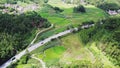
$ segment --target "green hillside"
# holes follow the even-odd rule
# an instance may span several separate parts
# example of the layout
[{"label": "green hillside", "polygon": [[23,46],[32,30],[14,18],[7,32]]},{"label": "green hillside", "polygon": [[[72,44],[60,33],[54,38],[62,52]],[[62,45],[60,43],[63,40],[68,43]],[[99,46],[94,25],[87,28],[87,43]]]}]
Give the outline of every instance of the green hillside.
[{"label": "green hillside", "polygon": [[[34,46],[35,43],[39,43],[40,41],[44,42],[45,39],[57,34],[66,30],[75,28],[79,28],[79,31],[74,31],[71,33],[64,36],[53,39],[50,42],[46,43],[40,47],[39,47],[35,50],[31,52],[26,51],[27,53],[26,55],[22,56],[22,58],[16,62],[11,64],[8,68],[45,68],[58,68],[120,68],[120,42],[120,13],[118,13],[114,15],[109,15],[109,14],[105,12],[110,9],[111,10],[118,10],[120,5],[119,6],[120,1],[118,0],[1,0],[0,3],[1,3],[0,8],[0,65],[2,64],[16,54],[18,54],[29,46]],[[23,8],[24,9],[18,12],[14,6],[12,10],[13,5],[16,5]],[[86,26],[91,24],[95,26],[88,28],[81,29],[82,26]],[[34,38],[35,38],[37,34],[38,34],[37,38],[33,44],[29,45]],[[8,7],[5,7],[4,3],[12,5],[12,6]],[[32,5],[37,5],[38,8],[33,10],[34,6],[30,6]],[[52,29],[46,30],[46,29],[50,27],[51,25],[52,23],[53,25]],[[25,7],[30,8],[31,10],[27,10]],[[27,11],[23,12],[21,12],[25,10],[26,9]],[[6,12],[9,11],[11,12]]]},{"label": "green hillside", "polygon": [[120,5],[120,4],[119,4],[120,0],[85,0],[85,1],[90,3],[93,4],[97,5],[98,4],[107,2],[105,3],[113,3]]}]

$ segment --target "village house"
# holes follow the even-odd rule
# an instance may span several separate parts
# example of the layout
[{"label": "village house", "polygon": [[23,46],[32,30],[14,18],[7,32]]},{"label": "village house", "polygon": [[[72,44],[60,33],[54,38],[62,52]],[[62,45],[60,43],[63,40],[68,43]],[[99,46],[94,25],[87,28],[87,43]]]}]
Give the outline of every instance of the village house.
[{"label": "village house", "polygon": [[116,11],[118,12],[119,13],[120,13],[120,9]]},{"label": "village house", "polygon": [[116,10],[111,10],[107,11],[109,15],[114,15],[118,14]]}]

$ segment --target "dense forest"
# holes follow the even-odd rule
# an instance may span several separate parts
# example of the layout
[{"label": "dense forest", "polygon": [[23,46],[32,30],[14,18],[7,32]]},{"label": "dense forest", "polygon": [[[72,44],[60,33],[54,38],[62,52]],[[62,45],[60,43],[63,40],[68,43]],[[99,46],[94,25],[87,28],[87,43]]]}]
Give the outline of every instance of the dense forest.
[{"label": "dense forest", "polygon": [[[105,45],[97,45],[97,46],[100,50],[106,54],[106,56],[109,56],[111,61],[117,66],[117,65],[120,66],[120,57],[119,59],[120,55],[120,42],[119,44],[120,40],[120,18],[118,17],[113,17],[111,18],[107,18],[109,19],[102,20],[98,22],[96,22],[96,26],[89,29],[87,29],[81,30],[79,34],[80,34],[80,37],[83,43],[86,45],[89,43],[94,42],[98,42],[98,43],[102,42],[103,44],[107,44]],[[103,23],[103,25],[99,24],[102,23]],[[91,22],[86,22],[89,23]]]},{"label": "dense forest", "polygon": [[19,51],[25,49],[23,48],[27,47],[30,42],[31,42],[30,38],[33,34],[34,35],[35,30],[38,28],[46,28],[50,26],[50,23],[47,21],[48,20],[43,18],[35,12],[28,12],[20,15],[10,15],[6,13],[7,14],[4,14],[0,13],[0,40],[1,38],[0,43],[0,61],[1,59],[0,64],[1,64],[5,61],[7,60],[14,55]]}]

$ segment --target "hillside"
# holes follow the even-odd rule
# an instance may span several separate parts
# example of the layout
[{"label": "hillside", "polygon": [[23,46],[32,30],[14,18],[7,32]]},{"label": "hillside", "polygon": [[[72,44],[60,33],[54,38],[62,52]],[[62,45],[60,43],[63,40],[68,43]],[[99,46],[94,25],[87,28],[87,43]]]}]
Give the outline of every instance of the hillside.
[{"label": "hillside", "polygon": [[119,6],[120,0],[63,0],[62,2],[69,4],[73,4],[76,5],[74,4],[80,5],[78,4],[89,5],[90,4],[102,9],[106,11],[111,10],[119,10],[120,8],[120,4]]},{"label": "hillside", "polygon": [[114,3],[119,5],[120,0],[63,0],[63,2],[67,3],[71,3],[78,4],[85,2],[84,3],[96,5],[103,3]]},{"label": "hillside", "polygon": [[[4,62],[12,64],[6,68],[120,68],[120,42],[120,14],[110,15],[106,12],[106,10],[113,9],[117,11],[119,8],[119,0],[102,0],[104,1],[98,0],[1,0],[0,11],[5,9],[9,11],[5,13],[1,11],[0,12],[0,48],[0,64],[1,66]],[[27,11],[20,13],[22,11],[16,11],[16,9],[9,7],[4,7],[5,3],[12,5],[18,5],[18,7],[22,7],[27,10]],[[30,44],[33,39],[35,39],[35,38],[37,34],[37,37],[34,43]],[[32,8],[35,4],[38,8],[32,10]],[[66,34],[65,32],[70,30],[70,33]],[[23,51],[25,51],[25,55],[21,55]],[[101,7],[101,5],[103,5],[106,7]],[[15,10],[17,13],[13,13]],[[61,33],[65,34],[61,36]],[[51,29],[51,24],[53,25]],[[58,36],[56,35],[60,35],[60,36],[56,37]],[[51,40],[48,42],[46,41]],[[28,8],[31,7],[30,9]],[[6,61],[9,60],[8,62]]]},{"label": "hillside", "polygon": [[40,29],[49,27],[51,25],[49,21],[48,23],[48,20],[44,18],[43,18],[35,12],[27,12],[23,14],[17,15],[6,13],[2,14],[4,13],[0,12],[0,40],[1,38],[0,43],[0,48],[1,46],[0,51],[1,51],[0,54],[0,61],[1,59],[0,65],[4,62],[10,58],[14,55],[18,53],[20,51],[27,47],[34,37],[36,33],[37,30]]},{"label": "hillside", "polygon": [[102,3],[106,3],[104,2],[109,3],[114,3],[119,5],[120,0],[85,0],[85,1],[95,5]]}]

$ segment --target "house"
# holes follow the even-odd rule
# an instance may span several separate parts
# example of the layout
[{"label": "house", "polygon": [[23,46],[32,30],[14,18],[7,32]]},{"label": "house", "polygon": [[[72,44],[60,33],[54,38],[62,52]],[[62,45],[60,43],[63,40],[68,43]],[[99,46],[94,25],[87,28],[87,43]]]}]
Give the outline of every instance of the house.
[{"label": "house", "polygon": [[116,11],[118,12],[119,13],[120,13],[120,9]]},{"label": "house", "polygon": [[10,4],[5,3],[4,6],[6,7],[10,7],[12,5]]},{"label": "house", "polygon": [[119,14],[114,10],[111,10],[107,11],[109,15],[114,15]]}]

